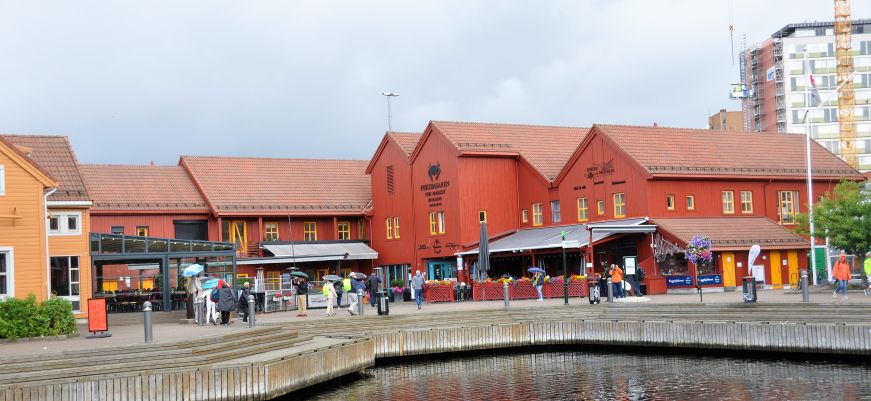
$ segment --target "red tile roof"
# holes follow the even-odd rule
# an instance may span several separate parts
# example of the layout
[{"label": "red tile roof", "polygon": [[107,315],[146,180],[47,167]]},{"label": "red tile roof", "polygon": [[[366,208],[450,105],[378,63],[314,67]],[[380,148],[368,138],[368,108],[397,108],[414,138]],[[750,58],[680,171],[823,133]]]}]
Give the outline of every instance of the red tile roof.
[{"label": "red tile roof", "polygon": [[[805,136],[785,133],[761,133],[654,127],[607,125],[595,125],[594,129],[598,128],[615,142],[653,176],[715,176],[806,177]],[[813,176],[817,178],[841,178],[861,179],[861,174],[822,146],[813,141],[811,147]]]},{"label": "red tile roof", "polygon": [[83,164],[79,166],[83,178],[94,203],[91,211],[154,211],[209,212],[209,208],[182,166],[116,165]]},{"label": "red tile roof", "polygon": [[352,215],[361,214],[371,199],[370,178],[365,172],[368,161],[362,160],[287,159],[269,158],[220,157],[198,156],[182,156],[180,162],[190,173],[192,178],[215,213],[227,215],[238,214]]},{"label": "red tile roof", "polygon": [[717,251],[728,250],[748,250],[752,245],[757,244],[763,249],[802,249],[809,248],[809,242],[786,228],[765,217],[710,217],[706,218],[656,218],[651,223],[676,237],[685,244],[691,241],[695,235],[707,236],[712,241],[712,249]]},{"label": "red tile roof", "polygon": [[393,138],[393,139],[406,154],[408,156],[410,156],[423,134],[417,133],[395,132],[391,132],[387,134]]},{"label": "red tile roof", "polygon": [[50,201],[91,201],[79,171],[77,159],[67,136],[23,135],[12,135],[2,134],[3,138],[17,147],[21,151],[25,152],[35,164],[55,178],[59,182],[58,190],[47,199]]},{"label": "red tile roof", "polygon": [[575,148],[582,142],[589,130],[589,128],[528,125],[432,121],[431,124],[444,134],[461,153],[511,153],[520,155],[525,159],[549,181],[554,180],[570,157]]}]

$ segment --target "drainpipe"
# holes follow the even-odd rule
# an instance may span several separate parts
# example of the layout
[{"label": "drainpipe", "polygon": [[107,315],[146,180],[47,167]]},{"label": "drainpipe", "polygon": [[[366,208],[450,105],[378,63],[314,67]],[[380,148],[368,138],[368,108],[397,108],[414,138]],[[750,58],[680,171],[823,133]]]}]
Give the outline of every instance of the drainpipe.
[{"label": "drainpipe", "polygon": [[45,238],[46,260],[46,286],[47,290],[46,295],[46,300],[51,298],[50,262],[49,241],[49,227],[48,223],[49,215],[47,205],[48,197],[57,191],[58,189],[56,186],[44,194],[44,212]]}]

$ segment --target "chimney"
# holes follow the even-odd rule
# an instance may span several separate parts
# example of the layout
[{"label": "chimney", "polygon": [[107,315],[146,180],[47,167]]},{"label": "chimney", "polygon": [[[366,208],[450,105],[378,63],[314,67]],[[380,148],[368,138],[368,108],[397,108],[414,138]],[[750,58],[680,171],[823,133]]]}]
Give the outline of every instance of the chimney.
[{"label": "chimney", "polygon": [[658,127],[658,126],[657,122],[653,122],[653,127]]},{"label": "chimney", "polygon": [[154,161],[151,161],[150,164],[151,167],[154,167],[155,165]]}]

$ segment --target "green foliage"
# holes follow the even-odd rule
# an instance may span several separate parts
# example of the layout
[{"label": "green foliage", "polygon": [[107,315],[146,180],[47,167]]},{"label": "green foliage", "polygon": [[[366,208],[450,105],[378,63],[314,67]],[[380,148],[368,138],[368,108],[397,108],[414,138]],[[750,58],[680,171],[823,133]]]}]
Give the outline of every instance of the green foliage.
[{"label": "green foliage", "polygon": [[24,299],[11,298],[0,302],[0,338],[11,339],[30,337],[51,336],[76,333],[77,329],[70,302],[64,299],[56,298],[37,304],[33,294]]},{"label": "green foliage", "polygon": [[[814,236],[820,238],[828,237],[831,245],[861,257],[871,247],[871,194],[863,192],[860,184],[852,181],[842,180],[831,193],[826,194],[821,202],[816,203],[813,208],[815,221]],[[810,235],[808,214],[799,214],[796,218],[796,231],[804,235]]]},{"label": "green foliage", "polygon": [[240,288],[244,285],[245,281],[246,283],[247,281],[252,288],[253,289],[255,282],[255,278],[251,277],[243,277],[241,278],[237,278],[238,284]]},{"label": "green foliage", "polygon": [[403,287],[403,280],[399,279],[395,279],[390,281],[390,287]]}]

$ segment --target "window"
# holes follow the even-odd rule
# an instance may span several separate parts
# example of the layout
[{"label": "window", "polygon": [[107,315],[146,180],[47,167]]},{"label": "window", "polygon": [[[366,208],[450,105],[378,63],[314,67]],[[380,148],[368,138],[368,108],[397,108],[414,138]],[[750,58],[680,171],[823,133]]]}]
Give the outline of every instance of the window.
[{"label": "window", "polygon": [[694,195],[690,195],[686,196],[686,204],[687,210],[694,210],[695,208],[694,199]]},{"label": "window", "polygon": [[616,218],[625,217],[626,215],[625,197],[625,193],[613,193],[614,203],[614,217]]},{"label": "window", "polygon": [[359,219],[357,224],[358,238],[359,240],[363,240],[365,236],[365,220],[363,219]]},{"label": "window", "polygon": [[80,225],[81,217],[81,212],[55,212],[57,213],[52,213],[49,219],[49,233],[53,235],[77,235],[81,234],[81,229]]},{"label": "window", "polygon": [[446,233],[444,211],[433,211],[429,213],[430,231],[431,235],[442,234]]},{"label": "window", "polygon": [[122,226],[112,226],[111,229],[111,233],[114,234],[119,235],[123,235],[124,233],[124,227]]},{"label": "window", "polygon": [[389,239],[393,239],[393,220],[390,216],[385,219],[386,227],[386,238]]},{"label": "window", "polygon": [[533,226],[540,226],[543,224],[542,211],[542,207],[541,203],[537,203],[532,205],[533,215]]},{"label": "window", "polygon": [[337,223],[337,240],[350,240],[350,223],[346,221]]},{"label": "window", "polygon": [[587,221],[589,220],[588,207],[588,201],[586,197],[580,197],[582,198],[577,198],[577,202],[578,216],[577,218],[579,222]]},{"label": "window", "polygon": [[394,233],[393,237],[396,239],[400,239],[400,219],[398,216],[394,217],[393,218],[393,225]]},{"label": "window", "polygon": [[487,223],[487,211],[485,210],[481,210],[483,211],[479,211],[479,223]]},{"label": "window", "polygon": [[304,222],[304,241],[317,241],[317,229],[316,222]]},{"label": "window", "polygon": [[281,289],[280,286],[281,282],[280,273],[279,271],[267,271],[266,282],[266,290],[273,291],[277,291]]},{"label": "window", "polygon": [[666,202],[667,210],[675,210],[675,196],[673,195],[667,195],[666,198]]},{"label": "window", "polygon": [[394,169],[393,165],[390,165],[386,167],[386,186],[388,194],[394,194]]},{"label": "window", "polygon": [[728,214],[734,214],[734,191],[722,191],[722,203],[723,213]]},{"label": "window", "polygon": [[147,226],[137,226],[137,236],[148,236],[149,234],[149,227]]},{"label": "window", "polygon": [[6,195],[5,194],[5,167],[2,165],[0,165],[0,196]]},{"label": "window", "polygon": [[79,257],[75,256],[65,256],[61,257],[50,257],[51,278],[51,292],[57,296],[69,298],[72,303],[72,310],[80,310],[80,282]]},{"label": "window", "polygon": [[0,248],[0,299],[8,297],[14,296],[12,270],[12,247]]},{"label": "window", "polygon": [[558,223],[561,221],[560,202],[558,201],[550,201],[552,216],[552,223]]},{"label": "window", "polygon": [[605,214],[605,201],[601,200],[597,201],[597,215],[599,215],[601,216]]},{"label": "window", "polygon": [[278,222],[265,222],[265,235],[264,237],[265,241],[279,241],[279,226]]},{"label": "window", "polygon": [[528,218],[528,210],[524,209],[523,209],[521,213],[521,219],[523,223],[527,223],[529,221]]},{"label": "window", "polygon": [[797,207],[798,191],[778,191],[779,207],[778,211],[780,224],[795,224],[795,217],[797,213]]},{"label": "window", "polygon": [[742,213],[752,213],[753,211],[752,195],[752,191],[741,191],[741,209]]}]

